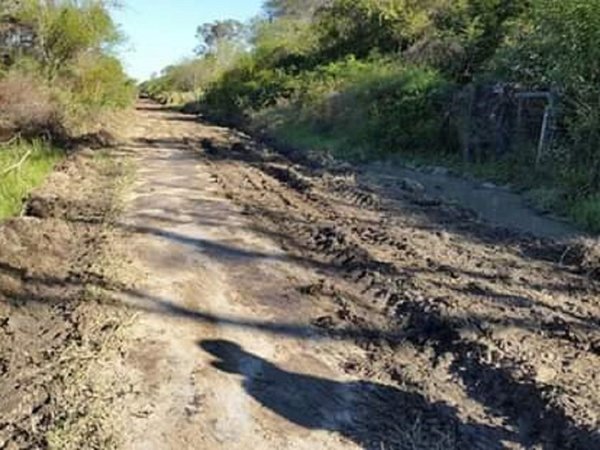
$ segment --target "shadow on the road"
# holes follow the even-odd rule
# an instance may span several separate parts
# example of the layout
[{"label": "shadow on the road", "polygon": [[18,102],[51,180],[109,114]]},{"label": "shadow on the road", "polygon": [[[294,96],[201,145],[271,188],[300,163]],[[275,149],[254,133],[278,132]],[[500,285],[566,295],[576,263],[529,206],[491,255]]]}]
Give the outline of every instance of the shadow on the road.
[{"label": "shadow on the road", "polygon": [[[17,297],[0,291],[0,298],[7,298],[16,307],[24,308],[33,303],[58,306],[67,301],[59,292],[57,298],[44,292],[43,286],[60,286],[69,285],[96,286],[111,290],[118,296],[123,295],[128,299],[126,306],[120,300],[115,300],[109,305],[116,308],[128,307],[133,310],[190,320],[200,323],[253,330],[278,336],[316,341],[329,339],[346,340],[366,345],[386,345],[396,349],[409,344],[431,350],[438,356],[450,354],[454,357],[449,371],[461,381],[469,395],[496,416],[504,417],[517,433],[509,439],[529,447],[537,445],[544,450],[570,449],[583,450],[600,447],[600,436],[593,430],[582,428],[572,421],[562,409],[551,404],[545,391],[532,380],[517,380],[508,367],[484,363],[481,356],[487,350],[478,343],[461,339],[458,325],[452,318],[444,317],[434,311],[424,309],[423,305],[416,303],[408,304],[404,310],[397,311],[403,322],[390,330],[384,330],[347,324],[343,327],[319,327],[306,323],[283,322],[218,315],[177,305],[168,299],[158,297],[124,286],[111,286],[102,279],[60,279],[36,278],[26,271],[3,262],[0,266],[0,272],[16,278],[27,278],[30,292]],[[486,447],[460,447],[488,449],[502,448],[499,440],[489,436],[498,436],[499,431],[461,424],[461,437],[472,435],[489,441]],[[267,366],[269,376],[286,380],[286,373],[279,372],[271,366]],[[384,391],[400,405],[407,401],[405,396]],[[339,431],[360,442],[352,427]],[[527,329],[535,329],[538,325],[524,321],[515,325]],[[287,380],[292,383],[303,383],[303,378],[290,376]],[[367,423],[362,433],[373,432],[373,425]],[[285,389],[279,385],[282,392],[286,389],[294,389],[294,385],[287,383]],[[394,403],[390,402],[388,406],[388,412]],[[332,386],[316,383],[320,386]],[[289,420],[295,421],[292,415]]]},{"label": "shadow on the road", "polygon": [[463,448],[502,449],[502,440],[509,437],[500,430],[473,424],[464,424],[457,418],[455,409],[443,403],[430,403],[422,395],[377,383],[363,381],[341,382],[305,374],[287,371],[261,357],[248,352],[235,343],[223,340],[208,340],[200,342],[200,347],[215,358],[211,365],[222,372],[243,376],[242,385],[246,393],[266,408],[281,417],[306,429],[336,432],[366,449],[447,450]]}]

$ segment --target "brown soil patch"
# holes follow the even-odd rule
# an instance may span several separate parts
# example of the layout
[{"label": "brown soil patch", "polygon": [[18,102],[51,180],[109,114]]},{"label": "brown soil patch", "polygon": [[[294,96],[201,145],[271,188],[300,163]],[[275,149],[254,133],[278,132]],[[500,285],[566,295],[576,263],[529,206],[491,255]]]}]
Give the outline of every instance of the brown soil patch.
[{"label": "brown soil patch", "polygon": [[[144,274],[128,285],[118,284],[98,264],[110,247],[113,204],[111,182],[84,159],[69,162],[29,203],[29,217],[8,222],[0,228],[0,332],[3,336],[0,354],[0,446],[22,448],[80,442],[89,448],[232,448],[501,449],[586,450],[600,448],[600,290],[595,243],[559,242],[480,222],[473,213],[430,196],[407,181],[391,191],[376,183],[366,183],[348,166],[262,145],[238,132],[195,122],[193,118],[142,104],[118,162],[127,151],[140,165],[126,210],[114,223],[127,238],[121,241],[134,261],[126,273]],[[103,390],[81,368],[98,353],[122,322],[121,315],[87,296],[106,287],[139,315],[103,368],[118,389]],[[111,419],[95,419],[103,411],[92,399],[117,412],[127,431],[108,441]]]},{"label": "brown soil patch", "polygon": [[381,377],[417,391],[433,402],[440,402],[456,409],[460,437],[473,440],[466,448],[510,448],[587,449],[600,447],[600,313],[600,285],[593,279],[598,267],[597,242],[582,245],[543,239],[482,223],[469,212],[411,189],[397,190],[392,198],[384,190],[356,182],[356,177],[339,174],[335,167],[308,168],[303,161],[288,160],[247,139],[244,143],[205,153],[213,173],[227,196],[242,206],[263,228],[275,235],[290,253],[322,271],[323,283],[301,289],[331,313],[314,317],[314,324],[334,337],[355,336],[355,343],[366,350],[366,359],[346,362],[348,372],[366,377]]},{"label": "brown soil patch", "polygon": [[99,393],[88,373],[103,352],[122,320],[122,315],[112,313],[99,303],[92,286],[104,283],[107,279],[103,263],[111,236],[110,226],[115,210],[120,181],[125,174],[124,163],[89,153],[83,152],[68,158],[31,197],[27,204],[25,217],[5,221],[0,228],[0,448],[83,448],[106,448],[108,434],[97,428],[97,423],[88,419],[99,414],[95,400]]}]

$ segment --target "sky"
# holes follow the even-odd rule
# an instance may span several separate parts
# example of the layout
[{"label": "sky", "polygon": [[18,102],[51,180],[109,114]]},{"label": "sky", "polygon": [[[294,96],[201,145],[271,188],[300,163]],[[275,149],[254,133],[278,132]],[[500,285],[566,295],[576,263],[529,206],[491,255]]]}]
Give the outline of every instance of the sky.
[{"label": "sky", "polygon": [[124,7],[114,12],[113,17],[129,40],[121,48],[120,53],[128,74],[139,81],[147,79],[154,73],[159,73],[162,68],[193,54],[193,49],[198,45],[195,36],[197,26],[207,22],[231,18],[244,21],[259,13],[263,0],[124,0]]}]

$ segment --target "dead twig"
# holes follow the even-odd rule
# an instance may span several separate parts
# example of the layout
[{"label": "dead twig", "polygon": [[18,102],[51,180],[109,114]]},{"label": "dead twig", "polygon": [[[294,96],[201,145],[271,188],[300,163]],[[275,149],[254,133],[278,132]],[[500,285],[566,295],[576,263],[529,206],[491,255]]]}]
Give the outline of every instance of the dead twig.
[{"label": "dead twig", "polygon": [[32,153],[32,151],[30,148],[17,163],[10,166],[4,170],[0,173],[0,176],[4,176],[13,171],[18,169],[22,166]]}]

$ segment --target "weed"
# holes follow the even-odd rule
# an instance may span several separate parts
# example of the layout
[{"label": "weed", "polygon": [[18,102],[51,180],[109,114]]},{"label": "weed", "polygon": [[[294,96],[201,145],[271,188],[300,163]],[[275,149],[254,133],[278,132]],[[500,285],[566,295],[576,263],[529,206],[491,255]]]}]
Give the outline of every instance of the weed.
[{"label": "weed", "polygon": [[[0,219],[2,219],[16,215],[20,212],[24,199],[31,190],[42,183],[62,156],[60,151],[40,141],[34,141],[30,143],[19,143],[5,147],[0,147]],[[2,173],[10,169],[7,173]]]}]

